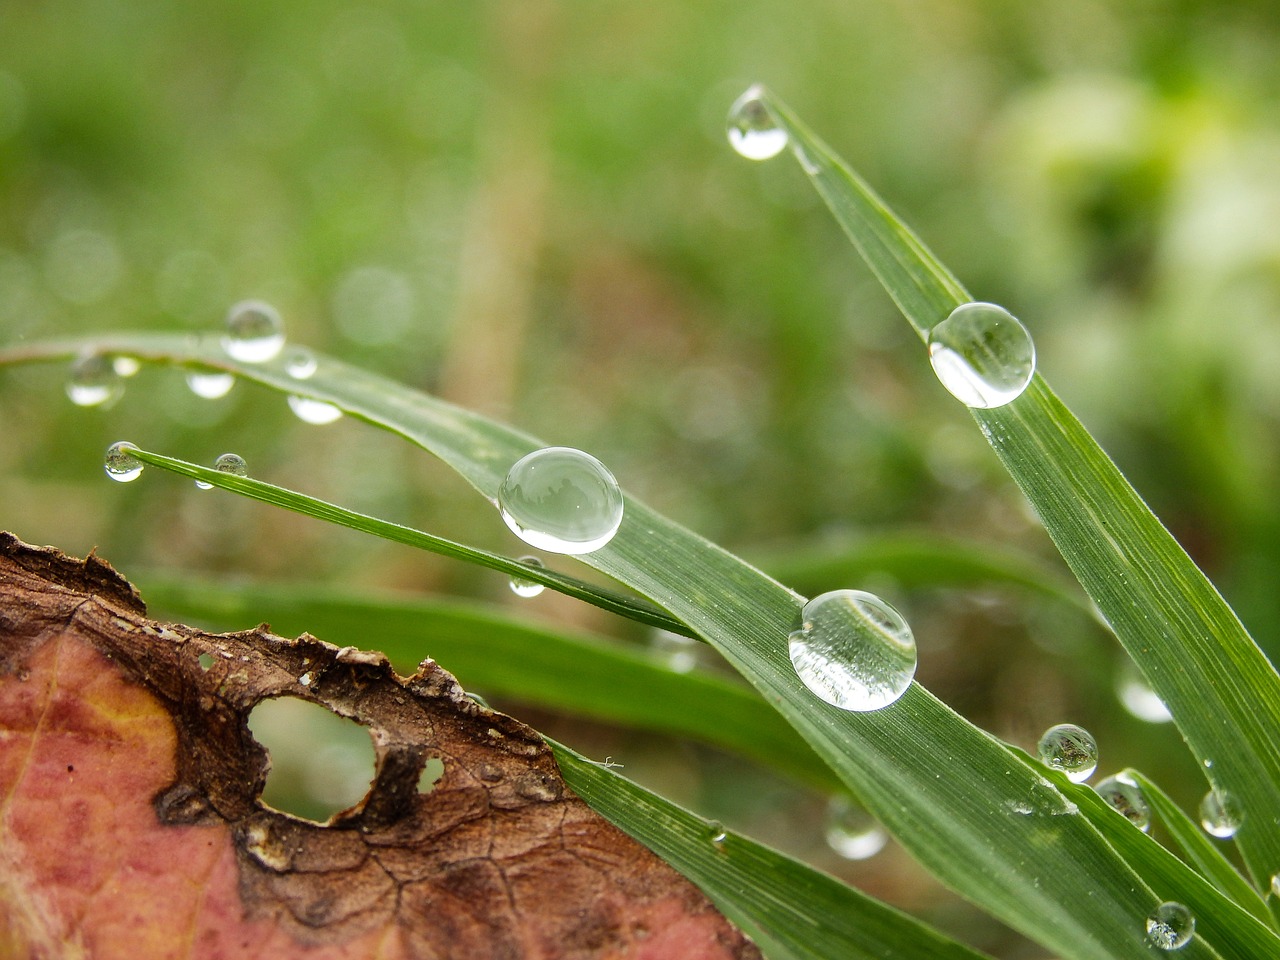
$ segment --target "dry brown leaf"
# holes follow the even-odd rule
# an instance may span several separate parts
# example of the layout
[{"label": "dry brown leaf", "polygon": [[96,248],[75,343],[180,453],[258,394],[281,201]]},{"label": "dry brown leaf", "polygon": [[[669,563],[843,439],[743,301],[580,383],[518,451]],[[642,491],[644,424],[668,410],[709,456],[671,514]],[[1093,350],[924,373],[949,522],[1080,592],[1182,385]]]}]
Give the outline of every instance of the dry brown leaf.
[{"label": "dry brown leaf", "polygon": [[[655,856],[593,813],[562,781],[550,750],[532,729],[469,699],[449,674],[429,660],[410,678],[397,677],[382,655],[329,645],[307,635],[289,641],[261,629],[222,635],[150,621],[134,588],[96,556],[80,561],[0,533],[0,957],[37,958],[386,958],[707,960],[760,956],[696,889]],[[323,826],[291,817],[260,804],[268,757],[246,728],[247,714],[261,699],[285,695],[308,699],[370,728],[378,772],[366,799]],[[425,762],[442,759],[445,773],[428,795],[417,790]]]}]

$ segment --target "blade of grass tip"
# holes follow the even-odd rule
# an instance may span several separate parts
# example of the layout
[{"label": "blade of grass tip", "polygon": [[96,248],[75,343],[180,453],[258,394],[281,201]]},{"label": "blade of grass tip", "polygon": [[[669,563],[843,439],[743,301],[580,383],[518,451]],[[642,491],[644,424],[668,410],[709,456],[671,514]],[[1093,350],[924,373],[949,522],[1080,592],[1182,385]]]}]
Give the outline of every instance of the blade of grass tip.
[{"label": "blade of grass tip", "polygon": [[[1037,373],[1021,396],[1004,406],[970,411],[993,448],[1038,513],[1055,545],[1158,696],[1167,704],[1183,736],[1215,788],[1235,796],[1247,814],[1237,840],[1253,878],[1261,883],[1280,871],[1280,705],[1280,677],[1221,596],[1162,525],[1080,423]],[[840,224],[922,339],[959,304],[972,301],[968,292],[857,176],[776,99],[767,99],[769,110],[786,132],[798,160]]]},{"label": "blade of grass tip", "polygon": [[875,900],[821,872],[682,809],[599,764],[590,761],[562,745],[551,741],[560,769],[570,787],[592,807],[690,878],[722,911],[760,945],[768,957],[807,960],[874,960],[890,956],[928,958],[935,960],[980,960],[984,955],[941,934],[920,921]]},{"label": "blade of grass tip", "polygon": [[516,578],[538,583],[616,614],[681,635],[690,636],[689,628],[645,601],[614,593],[544,567],[536,567],[508,557],[471,547],[368,515],[355,512],[309,496],[246,476],[240,476],[141,449],[130,449],[130,454],[143,462],[241,495],[304,515],[399,543],[490,568]]},{"label": "blade of grass tip", "polygon": [[1137,770],[1128,769],[1123,772],[1140,787],[1150,806],[1184,854],[1184,858],[1224,894],[1263,922],[1274,926],[1274,921],[1265,900],[1259,892],[1243,878],[1227,858],[1213,843],[1199,826],[1154,782]]},{"label": "blade of grass tip", "polygon": [[465,688],[490,697],[505,696],[553,710],[698,740],[738,754],[827,793],[841,789],[838,779],[786,722],[749,687],[703,670],[676,671],[660,653],[596,636],[534,625],[478,604],[362,592],[358,594],[294,584],[228,583],[145,571],[132,576],[151,608],[168,616],[228,630],[267,620],[285,636],[305,631],[337,645],[366,646],[371,635],[398,670],[409,674],[428,655],[455,675]]}]

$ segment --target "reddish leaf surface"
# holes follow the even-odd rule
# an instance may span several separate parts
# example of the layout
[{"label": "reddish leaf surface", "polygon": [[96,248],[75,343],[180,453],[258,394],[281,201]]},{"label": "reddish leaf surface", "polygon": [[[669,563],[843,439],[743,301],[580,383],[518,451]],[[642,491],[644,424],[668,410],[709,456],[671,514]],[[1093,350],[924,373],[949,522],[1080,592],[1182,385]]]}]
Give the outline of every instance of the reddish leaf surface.
[{"label": "reddish leaf surface", "polygon": [[[223,636],[150,621],[134,589],[95,556],[82,562],[0,533],[0,956],[18,958],[367,958],[627,958],[637,960],[759,958],[758,952],[698,891],[660,860],[597,816],[565,787],[546,744],[529,728],[467,698],[450,675],[429,660],[409,679],[397,677],[382,656],[329,645],[308,636],[288,641],[262,629]],[[246,729],[247,713],[262,699],[283,694],[312,700],[371,729],[378,761],[375,784],[362,802],[323,826],[289,817],[259,803],[268,758]],[[443,760],[444,774],[428,795],[417,791],[423,765],[432,757]]]}]

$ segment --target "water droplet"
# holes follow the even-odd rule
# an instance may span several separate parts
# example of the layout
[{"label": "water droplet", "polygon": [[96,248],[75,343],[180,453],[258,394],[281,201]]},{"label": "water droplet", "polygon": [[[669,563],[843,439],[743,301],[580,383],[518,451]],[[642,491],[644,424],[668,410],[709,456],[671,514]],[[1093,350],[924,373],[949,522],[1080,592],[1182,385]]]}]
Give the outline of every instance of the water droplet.
[{"label": "water droplet", "polygon": [[802,611],[802,627],[789,635],[789,654],[797,674],[809,690],[826,702],[846,710],[863,711],[877,710],[896,701],[909,687],[917,665],[916,643],[908,625],[896,610],[876,595],[857,590],[838,590],[822,594],[806,603]]},{"label": "water droplet", "polygon": [[1172,715],[1162,700],[1131,665],[1126,665],[1119,673],[1116,690],[1120,702],[1127,712],[1136,718],[1151,723],[1166,723],[1172,721]]},{"label": "water droplet", "polygon": [[72,403],[82,407],[111,407],[123,394],[124,386],[110,357],[89,353],[78,357],[71,363],[66,384],[66,392]]},{"label": "water droplet", "polygon": [[1098,753],[1096,742],[1091,734],[1082,728],[1072,724],[1059,724],[1048,729],[1042,736],[1038,744],[1038,753],[1041,761],[1051,768],[1065,773],[1072,782],[1082,782],[1090,777],[1097,767]]},{"label": "water droplet", "polygon": [[287,398],[288,405],[296,416],[304,422],[315,425],[322,425],[334,422],[342,417],[343,411],[335,405],[327,402],[290,394]]},{"label": "water droplet", "polygon": [[719,821],[712,820],[707,823],[708,835],[712,843],[719,847],[727,840],[727,832],[724,827]]},{"label": "water droplet", "polygon": [[[532,598],[541,594],[545,588],[544,584],[512,575],[509,581],[510,589],[518,596],[524,598]],[[545,568],[545,564],[536,556],[525,556],[520,558],[521,563],[532,567]]]},{"label": "water droplet", "polygon": [[978,408],[999,407],[1016,399],[1027,387],[1035,371],[1035,351],[1033,342],[1026,328],[1004,308],[990,303],[973,302],[961,305],[929,332],[928,349],[931,363],[939,379],[949,392],[968,406]]},{"label": "water droplet", "polygon": [[223,348],[230,357],[243,363],[261,363],[273,359],[281,350],[286,343],[283,322],[277,310],[269,304],[258,300],[245,300],[232,306],[226,318],[226,332],[222,340]]},{"label": "water droplet", "polygon": [[1168,951],[1180,949],[1190,942],[1195,930],[1195,918],[1187,907],[1180,903],[1170,901],[1162,903],[1146,918],[1145,925],[1147,943],[1161,950]]},{"label": "water droplet", "polygon": [[592,552],[606,545],[620,527],[623,514],[623,498],[614,475],[596,458],[580,450],[566,447],[549,447],[528,454],[512,466],[499,490],[498,501],[504,521],[522,540],[539,549],[558,554],[582,554]]},{"label": "water droplet", "polygon": [[219,371],[189,371],[186,376],[186,383],[193,394],[204,399],[218,399],[227,395],[235,384],[235,378],[233,374]]},{"label": "water droplet", "polygon": [[104,468],[108,476],[119,482],[129,482],[135,480],[142,474],[144,467],[143,462],[133,455],[139,448],[135,445],[126,441],[120,441],[111,445],[106,452],[104,459]]},{"label": "water droplet", "polygon": [[826,818],[825,833],[826,842],[835,853],[848,860],[865,860],[880,852],[887,843],[888,836],[885,830],[868,812],[842,796],[835,796],[829,801]]},{"label": "water droplet", "polygon": [[[225,453],[217,457],[213,465],[214,469],[220,472],[242,477],[247,475],[247,465],[244,459],[235,453]],[[196,480],[194,485],[203,490],[211,489],[214,485],[204,481]]]},{"label": "water droplet", "polygon": [[788,141],[788,134],[778,126],[765,100],[767,93],[761,85],[757,84],[750,87],[731,106],[727,120],[727,134],[730,145],[740,155],[751,160],[764,160],[774,157],[784,149]]},{"label": "water droplet", "polygon": [[313,353],[304,347],[294,347],[288,353],[284,362],[286,371],[290,377],[299,380],[305,380],[313,376],[318,367],[318,363]]},{"label": "water droplet", "polygon": [[1096,784],[1094,790],[1101,798],[1143,832],[1148,832],[1150,828],[1151,816],[1149,804],[1137,783],[1127,776],[1121,774],[1108,777]]},{"label": "water droplet", "polygon": [[137,358],[125,355],[117,355],[112,358],[112,365],[114,370],[117,375],[123,378],[128,378],[137,374],[141,368],[141,363]]},{"label": "water droplet", "polygon": [[1270,889],[1273,896],[1280,898],[1280,872],[1272,875],[1270,882]]},{"label": "water droplet", "polygon": [[1228,839],[1233,837],[1239,829],[1244,819],[1244,814],[1234,796],[1225,791],[1215,789],[1208,792],[1201,801],[1199,810],[1203,829],[1212,836],[1221,839]]},{"label": "water droplet", "polygon": [[697,667],[699,648],[703,645],[691,638],[665,630],[655,630],[650,641],[650,648],[664,659],[668,668],[677,673],[689,673]]}]

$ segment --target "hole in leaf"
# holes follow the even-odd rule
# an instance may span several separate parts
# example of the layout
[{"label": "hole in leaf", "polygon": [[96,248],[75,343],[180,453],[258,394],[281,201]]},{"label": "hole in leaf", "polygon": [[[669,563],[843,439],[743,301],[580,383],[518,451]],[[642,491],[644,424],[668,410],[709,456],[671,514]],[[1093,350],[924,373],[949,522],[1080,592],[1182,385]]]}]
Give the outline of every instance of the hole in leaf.
[{"label": "hole in leaf", "polygon": [[264,804],[278,811],[319,823],[327,822],[332,816],[358,803],[368,792],[375,775],[376,758],[369,732],[354,721],[340,716],[320,705],[294,697],[282,697],[263,701],[253,708],[247,721],[254,738],[270,753],[271,765],[261,799]]},{"label": "hole in leaf", "polygon": [[215,664],[215,659],[211,654],[206,652],[199,655],[198,660],[199,665],[202,670],[207,672]]},{"label": "hole in leaf", "polygon": [[436,786],[444,774],[444,762],[439,758],[433,757],[426,760],[418,782],[418,791],[423,794],[429,794]]}]

